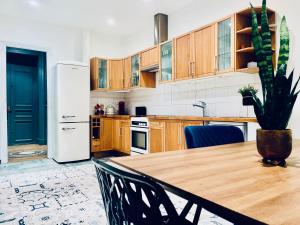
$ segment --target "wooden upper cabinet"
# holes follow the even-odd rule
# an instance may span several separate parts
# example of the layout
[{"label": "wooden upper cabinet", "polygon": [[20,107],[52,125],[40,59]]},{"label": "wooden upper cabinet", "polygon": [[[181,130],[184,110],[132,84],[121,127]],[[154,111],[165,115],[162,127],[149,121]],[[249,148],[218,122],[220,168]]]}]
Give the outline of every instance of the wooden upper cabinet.
[{"label": "wooden upper cabinet", "polygon": [[106,59],[102,59],[95,57],[90,60],[90,67],[91,85],[91,90],[107,90],[108,86],[108,60]]},{"label": "wooden upper cabinet", "polygon": [[140,55],[140,61],[141,59],[140,66],[141,70],[153,67],[153,66],[157,66],[159,63],[159,57],[158,46],[154,46],[154,47],[148,49],[141,52]]},{"label": "wooden upper cabinet", "polygon": [[215,44],[216,40],[215,35],[215,25],[210,25],[212,26],[209,26],[193,32],[192,35],[193,44],[192,46],[193,54],[192,52],[193,57],[191,69],[191,73],[193,77],[199,77],[203,75],[211,75],[215,73]]},{"label": "wooden upper cabinet", "polygon": [[173,41],[170,41],[160,44],[159,48],[160,66],[160,82],[169,82],[173,80],[174,78],[174,56],[173,51],[174,53],[174,48]]},{"label": "wooden upper cabinet", "polygon": [[124,89],[129,89],[131,86],[131,73],[132,75],[131,70],[131,57],[126,57],[128,58],[123,59],[123,63],[124,77]]},{"label": "wooden upper cabinet", "polygon": [[191,33],[189,33],[174,39],[175,51],[174,55],[175,57],[175,80],[178,80],[187,79],[191,77],[191,62],[192,58],[191,50],[192,52],[191,46],[192,48],[191,37]]},{"label": "wooden upper cabinet", "polygon": [[124,82],[123,75],[124,77],[123,66],[123,60],[121,59],[112,59],[114,60],[109,60],[109,67],[110,85],[110,89],[113,90],[122,90],[124,86]]},{"label": "wooden upper cabinet", "polygon": [[150,131],[149,129],[150,135],[150,153],[164,152],[165,150],[165,122],[157,121],[150,121]]}]

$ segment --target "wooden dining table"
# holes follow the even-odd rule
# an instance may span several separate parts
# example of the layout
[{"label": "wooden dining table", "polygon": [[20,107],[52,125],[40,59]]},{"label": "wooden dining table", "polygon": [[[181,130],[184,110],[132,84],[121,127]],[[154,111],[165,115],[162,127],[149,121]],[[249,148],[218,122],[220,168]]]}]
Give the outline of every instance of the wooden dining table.
[{"label": "wooden dining table", "polygon": [[269,166],[262,163],[261,156],[258,154],[255,142],[249,142],[194,149],[157,153],[145,155],[115,158],[110,159],[114,162],[142,175],[149,177],[162,185],[168,190],[182,197],[192,198],[202,204],[203,208],[235,224],[261,224],[300,225],[300,140],[294,140],[292,154],[287,160],[286,167],[273,166]]}]

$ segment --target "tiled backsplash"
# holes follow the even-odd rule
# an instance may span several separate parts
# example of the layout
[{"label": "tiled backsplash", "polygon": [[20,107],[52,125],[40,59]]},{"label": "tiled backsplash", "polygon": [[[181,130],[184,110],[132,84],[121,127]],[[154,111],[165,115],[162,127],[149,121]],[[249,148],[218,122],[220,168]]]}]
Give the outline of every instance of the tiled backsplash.
[{"label": "tiled backsplash", "polygon": [[90,99],[90,114],[93,115],[95,111],[94,108],[96,104],[104,104],[105,108],[106,108],[107,105],[112,104],[115,108],[117,111],[118,107],[118,102],[121,101],[125,101],[125,94],[123,93],[104,92],[103,92],[91,92]]},{"label": "tiled backsplash", "polygon": [[225,117],[229,116],[238,117],[250,117],[254,116],[252,107],[246,107],[242,106],[242,97],[237,93],[238,89],[246,85],[251,84],[258,88],[260,85],[260,81],[258,75],[254,75],[237,73],[228,73],[221,76],[217,76],[200,79],[161,84],[157,80],[157,85],[155,89],[147,89],[135,90],[128,93],[97,93],[93,92],[91,95],[91,112],[93,112],[93,108],[97,103],[106,105],[113,104],[117,110],[118,102],[122,100],[126,102],[126,107],[129,113],[133,114],[136,106],[146,106],[149,115],[198,115],[202,116],[202,109],[191,106],[198,100],[206,102],[207,106],[206,114],[209,116],[216,116]]}]

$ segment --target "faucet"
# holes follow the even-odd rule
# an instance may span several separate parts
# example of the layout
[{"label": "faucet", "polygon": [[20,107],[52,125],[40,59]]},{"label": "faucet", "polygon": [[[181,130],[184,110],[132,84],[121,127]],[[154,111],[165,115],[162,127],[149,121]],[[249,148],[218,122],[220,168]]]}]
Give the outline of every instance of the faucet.
[{"label": "faucet", "polygon": [[205,101],[200,101],[200,100],[195,103],[197,104],[193,104],[193,107],[197,107],[202,108],[203,112],[203,116],[206,117],[206,109],[207,103],[203,102]]}]

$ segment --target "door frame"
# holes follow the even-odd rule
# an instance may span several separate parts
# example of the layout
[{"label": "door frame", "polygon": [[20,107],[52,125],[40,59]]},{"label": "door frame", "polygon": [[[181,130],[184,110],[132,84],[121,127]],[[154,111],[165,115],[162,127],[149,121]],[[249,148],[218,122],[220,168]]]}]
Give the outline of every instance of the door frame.
[{"label": "door frame", "polygon": [[47,57],[45,52],[38,51],[34,50],[30,50],[12,47],[7,47],[6,50],[7,53],[16,53],[24,55],[36,56],[38,57],[37,74],[37,79],[38,97],[37,95],[38,101],[37,108],[39,113],[37,114],[37,118],[38,117],[36,121],[38,124],[36,131],[36,134],[37,144],[41,145],[45,145],[47,142],[46,134],[47,120],[46,122],[47,116],[47,73],[46,69]]},{"label": "door frame", "polygon": [[48,158],[51,158],[53,154],[53,145],[54,147],[53,139],[54,135],[53,130],[53,126],[52,105],[54,104],[51,97],[53,94],[52,88],[54,83],[52,74],[54,73],[50,65],[52,65],[54,61],[52,52],[51,48],[36,46],[28,45],[26,44],[14,43],[2,41],[0,44],[0,158],[1,164],[8,163],[8,146],[7,123],[7,80],[6,82],[7,72],[6,70],[7,66],[7,61],[6,56],[7,52],[7,48],[29,49],[34,51],[45,52],[47,61],[46,62],[45,69],[47,78],[47,136],[48,150],[47,152]]}]

